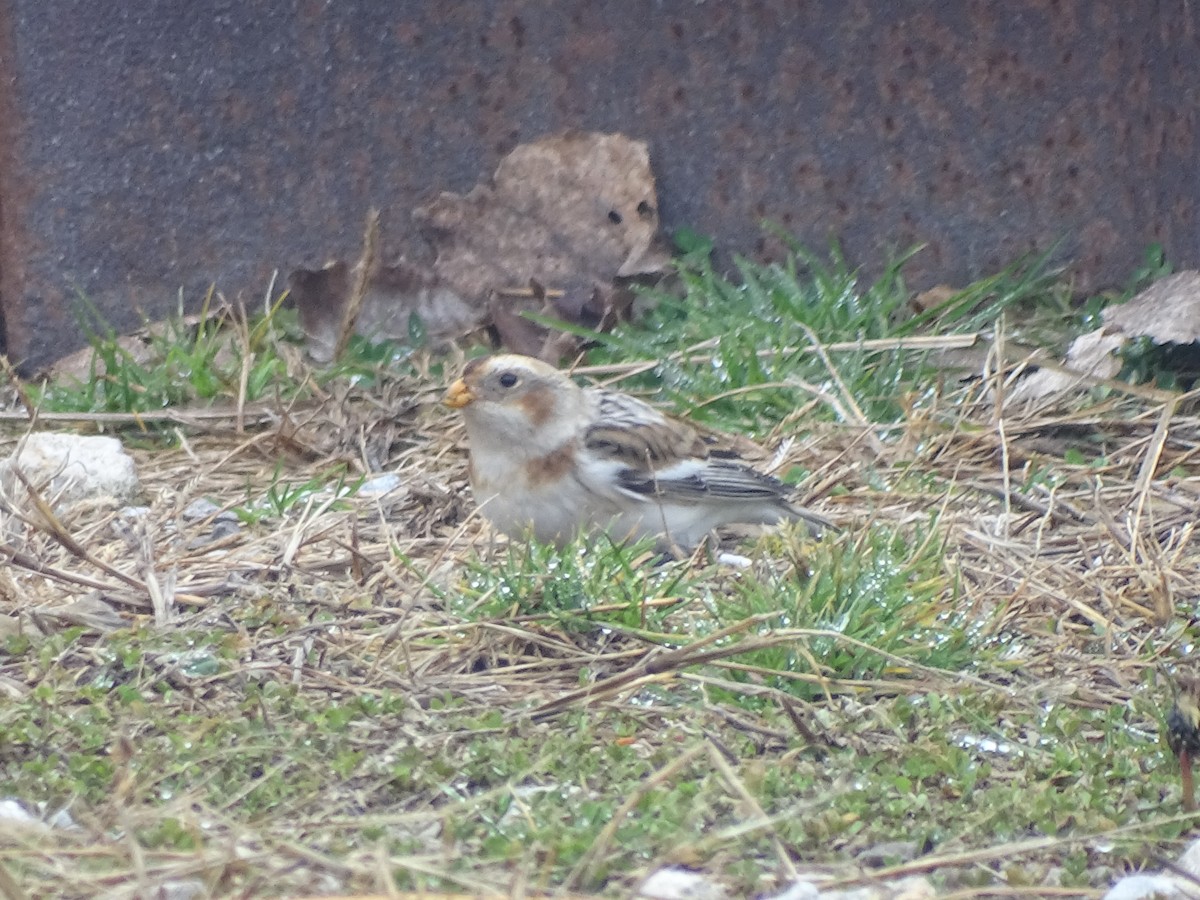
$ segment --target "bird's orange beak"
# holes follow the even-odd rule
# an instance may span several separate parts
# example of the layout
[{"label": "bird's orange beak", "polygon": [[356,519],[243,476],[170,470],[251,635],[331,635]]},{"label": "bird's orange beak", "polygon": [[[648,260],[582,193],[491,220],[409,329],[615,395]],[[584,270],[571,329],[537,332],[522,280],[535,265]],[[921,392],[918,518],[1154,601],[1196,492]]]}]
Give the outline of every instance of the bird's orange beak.
[{"label": "bird's orange beak", "polygon": [[443,400],[445,406],[455,409],[459,409],[464,407],[474,401],[475,397],[463,379],[460,378],[451,384]]}]

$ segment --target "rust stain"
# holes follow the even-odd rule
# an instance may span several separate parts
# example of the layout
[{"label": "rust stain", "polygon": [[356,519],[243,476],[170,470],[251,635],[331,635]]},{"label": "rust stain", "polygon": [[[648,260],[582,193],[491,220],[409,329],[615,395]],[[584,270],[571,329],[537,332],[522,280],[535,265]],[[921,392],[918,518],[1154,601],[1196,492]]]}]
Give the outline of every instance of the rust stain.
[{"label": "rust stain", "polygon": [[540,428],[546,424],[554,414],[555,403],[553,395],[545,389],[540,389],[525,393],[518,398],[517,404],[535,429]]}]

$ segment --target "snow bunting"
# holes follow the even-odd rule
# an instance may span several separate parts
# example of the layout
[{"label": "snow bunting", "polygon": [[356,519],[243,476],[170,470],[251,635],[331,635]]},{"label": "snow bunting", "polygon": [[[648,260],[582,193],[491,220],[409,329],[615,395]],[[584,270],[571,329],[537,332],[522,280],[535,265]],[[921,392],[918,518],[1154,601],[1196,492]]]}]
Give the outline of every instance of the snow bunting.
[{"label": "snow bunting", "polygon": [[578,386],[568,375],[536,359],[515,355],[499,355],[470,361],[445,395],[445,405],[462,411],[470,444],[470,481],[481,512],[495,528],[511,536],[532,533],[538,540],[561,544],[579,532],[602,530],[618,540],[657,535],[665,547],[692,548],[718,526],[734,523],[771,524],[802,518],[816,531],[833,525],[820,515],[787,502],[789,486],[738,461],[732,453],[718,453],[690,424],[668,417],[641,400],[622,393]]}]

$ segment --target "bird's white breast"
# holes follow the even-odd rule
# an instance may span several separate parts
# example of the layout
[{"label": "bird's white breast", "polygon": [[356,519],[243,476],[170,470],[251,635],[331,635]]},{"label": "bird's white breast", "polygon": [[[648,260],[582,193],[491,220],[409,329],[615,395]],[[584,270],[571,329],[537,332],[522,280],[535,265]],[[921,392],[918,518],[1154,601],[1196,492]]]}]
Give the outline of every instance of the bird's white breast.
[{"label": "bird's white breast", "polygon": [[579,511],[586,503],[585,490],[570,476],[546,479],[537,464],[537,460],[514,454],[511,448],[494,448],[482,443],[472,447],[470,469],[472,490],[481,513],[496,529],[512,537],[531,532],[539,541],[560,543],[569,539],[580,527]]},{"label": "bird's white breast", "polygon": [[515,536],[530,532],[540,541],[561,544],[581,532],[602,531],[619,541],[650,536],[667,538],[666,543],[686,547],[693,546],[725,518],[719,510],[705,504],[663,503],[652,497],[636,497],[617,491],[607,473],[588,471],[587,463],[571,473],[548,483],[540,480],[524,465],[514,465],[510,455],[485,451],[472,454],[472,488],[481,513],[498,531]]}]

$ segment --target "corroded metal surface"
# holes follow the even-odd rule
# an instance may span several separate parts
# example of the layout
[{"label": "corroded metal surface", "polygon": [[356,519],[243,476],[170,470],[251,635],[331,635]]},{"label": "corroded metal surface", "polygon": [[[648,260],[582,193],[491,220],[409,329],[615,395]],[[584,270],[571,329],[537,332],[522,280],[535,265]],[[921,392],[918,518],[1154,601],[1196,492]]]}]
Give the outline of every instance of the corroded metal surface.
[{"label": "corroded metal surface", "polygon": [[1195,4],[1185,0],[1016,0],[1010,3],[738,0],[627,2],[498,0],[377,3],[369,0],[171,4],[84,0],[9,0],[0,17],[5,152],[0,160],[0,288],[10,356],[34,365],[73,348],[81,339],[72,311],[76,291],[86,294],[118,328],[177,307],[179,292],[194,306],[209,283],[250,300],[265,291],[271,272],[353,255],[368,206],[382,207],[385,250],[420,254],[409,212],[442,190],[466,191],[518,143],[566,128],[618,131],[649,142],[666,226],[689,225],[728,248],[765,256],[778,251],[757,224],[773,218],[814,248],[837,236],[852,261],[876,269],[889,250],[928,244],[907,270],[912,286],[964,282],[1059,239],[1082,290],[1124,282],[1150,241],[1161,241],[1176,264],[1200,265],[1196,153],[1200,66]]}]

